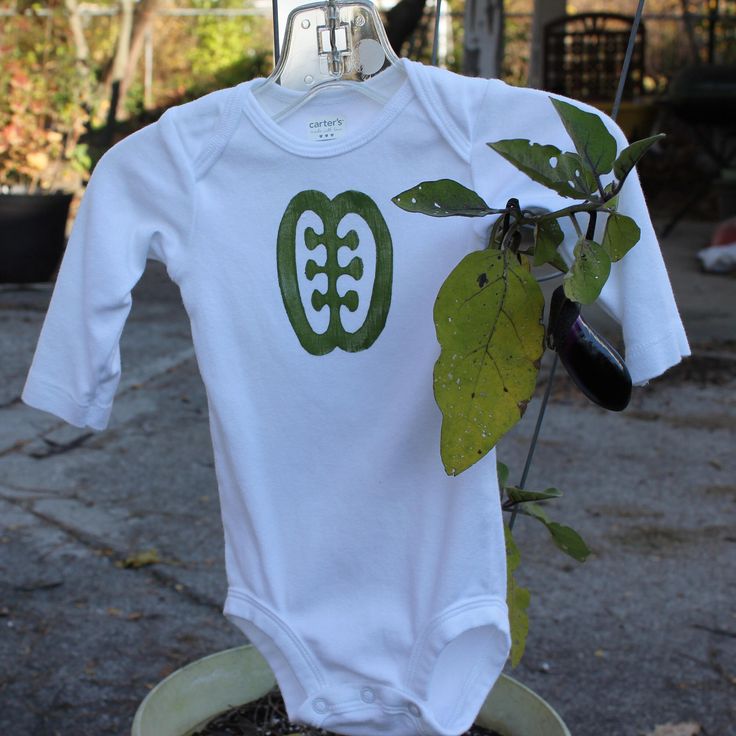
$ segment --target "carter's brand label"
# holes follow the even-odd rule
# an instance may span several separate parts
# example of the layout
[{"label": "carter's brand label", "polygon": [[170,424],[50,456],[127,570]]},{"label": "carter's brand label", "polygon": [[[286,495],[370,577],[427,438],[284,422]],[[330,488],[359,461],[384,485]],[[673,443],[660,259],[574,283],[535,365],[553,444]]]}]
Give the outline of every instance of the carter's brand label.
[{"label": "carter's brand label", "polygon": [[306,124],[307,128],[307,134],[310,140],[335,140],[345,132],[346,122],[345,116],[341,115],[331,115],[322,117],[309,119]]}]

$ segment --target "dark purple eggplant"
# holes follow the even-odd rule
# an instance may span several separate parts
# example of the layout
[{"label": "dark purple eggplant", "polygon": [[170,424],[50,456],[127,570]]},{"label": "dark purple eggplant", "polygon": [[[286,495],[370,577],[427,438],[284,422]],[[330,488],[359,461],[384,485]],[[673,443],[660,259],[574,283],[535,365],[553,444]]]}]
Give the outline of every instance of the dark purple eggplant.
[{"label": "dark purple eggplant", "polygon": [[548,343],[550,348],[556,351],[561,362],[576,385],[591,401],[608,410],[621,411],[629,404],[632,390],[632,380],[623,359],[607,340],[597,333],[581,316],[581,305],[565,297],[563,286],[559,286],[553,293],[550,305],[548,328]]}]

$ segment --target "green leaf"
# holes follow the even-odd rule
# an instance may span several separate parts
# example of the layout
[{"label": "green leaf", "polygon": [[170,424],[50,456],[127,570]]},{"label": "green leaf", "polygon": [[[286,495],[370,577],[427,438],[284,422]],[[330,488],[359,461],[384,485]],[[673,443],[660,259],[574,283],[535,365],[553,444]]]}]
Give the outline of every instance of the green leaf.
[{"label": "green leaf", "polygon": [[590,304],[597,299],[609,275],[611,266],[611,259],[603,246],[593,241],[581,238],[577,243],[574,249],[575,259],[570,269],[563,279],[564,292],[568,299],[584,304]]},{"label": "green leaf", "polygon": [[546,525],[551,522],[551,521],[543,507],[535,503],[528,503],[518,509],[520,512],[537,519]]},{"label": "green leaf", "polygon": [[591,551],[580,535],[571,527],[554,522],[550,522],[547,526],[557,547],[570,556],[580,562],[585,562]]},{"label": "green leaf", "polygon": [[590,555],[590,550],[580,535],[570,527],[553,521],[549,518],[544,510],[538,504],[530,502],[519,507],[520,513],[533,517],[542,522],[549,531],[553,541],[558,548],[578,561],[583,562]]},{"label": "green leaf", "polygon": [[599,115],[584,111],[572,104],[550,97],[552,102],[574,144],[576,151],[595,174],[605,174],[611,171],[617,150],[616,142],[614,138],[609,132]]},{"label": "green leaf", "polygon": [[608,254],[612,263],[621,260],[626,254],[639,240],[641,232],[639,227],[635,221],[631,218],[617,213],[613,213],[608,216],[602,241],[602,245]]},{"label": "green leaf", "polygon": [[557,220],[552,219],[539,221],[535,223],[534,265],[539,266],[549,263],[559,270],[565,272],[568,270],[567,265],[559,253],[558,248],[564,239],[564,234]]},{"label": "green leaf", "polygon": [[434,395],[443,415],[441,438],[441,455],[447,474],[456,475],[480,460],[522,416],[533,393],[544,347],[543,294],[534,276],[520,264],[512,252],[486,249],[468,254],[450,274],[440,289],[434,308],[434,319],[441,352],[434,369]]},{"label": "green leaf", "polygon": [[509,477],[509,467],[499,461],[497,461],[497,472],[499,484],[501,488],[505,487]]},{"label": "green leaf", "polygon": [[[604,190],[604,195],[605,207],[615,210],[617,209],[619,202],[619,194],[612,196],[614,191],[616,190],[617,184],[614,180],[605,185]],[[611,197],[607,199],[606,197]]]},{"label": "green leaf", "polygon": [[530,501],[535,501],[561,497],[562,493],[558,490],[554,488],[549,488],[544,491],[530,491],[509,485],[506,490],[509,499],[514,503],[522,503]]},{"label": "green leaf", "polygon": [[619,181],[623,181],[638,162],[649,149],[658,141],[665,137],[664,132],[656,135],[633,142],[620,153],[613,165],[614,174]]},{"label": "green leaf", "polygon": [[407,190],[392,198],[392,202],[406,211],[419,213],[439,217],[459,215],[463,216],[476,217],[499,213],[503,211],[490,208],[476,192],[451,179],[443,179],[434,181],[425,181],[412,188]]},{"label": "green leaf", "polygon": [[560,179],[564,179],[572,186],[578,190],[586,192],[589,196],[598,191],[597,182],[593,173],[586,165],[578,154],[568,153],[563,153],[560,157],[557,163],[556,169],[559,173]]},{"label": "green leaf", "polygon": [[504,521],[504,529],[507,566],[507,601],[511,639],[511,661],[512,667],[516,667],[520,661],[524,652],[529,626],[527,611],[530,601],[530,592],[516,583],[513,573],[520,563],[520,554],[513,538],[509,526]]},{"label": "green leaf", "polygon": [[[589,197],[589,192],[584,186],[578,186],[575,181],[569,181],[569,174],[572,164],[562,156],[570,156],[574,154],[563,154],[560,149],[552,145],[541,145],[525,139],[510,139],[486,144],[502,156],[518,169],[536,181],[566,197],[585,200]],[[564,162],[562,169],[558,170],[560,159]]]}]

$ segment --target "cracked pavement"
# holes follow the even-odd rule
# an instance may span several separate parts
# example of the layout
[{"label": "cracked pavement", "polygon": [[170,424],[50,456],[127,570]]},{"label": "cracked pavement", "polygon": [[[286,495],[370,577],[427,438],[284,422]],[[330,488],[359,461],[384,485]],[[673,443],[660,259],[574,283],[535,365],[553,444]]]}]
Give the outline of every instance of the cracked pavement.
[{"label": "cracked pavement", "polygon": [[[121,340],[122,376],[108,430],[79,429],[19,401],[53,285],[0,286],[0,577],[0,734],[19,736],[95,736],[128,734],[136,708],[152,686],[172,671],[209,653],[246,643],[242,635],[220,614],[226,591],[221,518],[208,426],[206,397],[193,353],[189,324],[177,291],[161,264],[151,261],[133,293],[133,306]],[[559,711],[575,736],[638,736],[665,722],[698,721],[707,736],[736,736],[736,459],[734,455],[736,364],[736,303],[733,277],[701,274],[694,252],[708,244],[711,223],[683,222],[662,246],[695,356],[635,393],[629,409],[616,415],[588,403],[559,369],[527,488],[556,487],[565,494],[548,507],[552,518],[578,529],[594,553],[581,565],[554,548],[545,529],[528,517],[519,517],[514,530],[522,557],[517,581],[531,590],[530,633],[522,664],[506,671],[541,694]],[[499,458],[511,467],[512,479],[521,473],[551,356],[547,353],[537,394],[522,422],[500,443]],[[611,322],[592,307],[585,317],[615,337]]]}]

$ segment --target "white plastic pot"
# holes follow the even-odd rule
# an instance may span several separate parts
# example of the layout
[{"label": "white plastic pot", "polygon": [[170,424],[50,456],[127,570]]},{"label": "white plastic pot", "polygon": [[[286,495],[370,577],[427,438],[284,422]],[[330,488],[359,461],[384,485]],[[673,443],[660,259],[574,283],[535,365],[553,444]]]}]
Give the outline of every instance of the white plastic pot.
[{"label": "white plastic pot", "polygon": [[[135,715],[131,736],[188,736],[221,713],[261,698],[276,685],[275,677],[264,659],[252,645],[245,645],[213,654],[195,661],[171,674],[152,689],[141,703]],[[476,722],[480,726],[495,730],[504,736],[570,736],[570,732],[558,715],[547,702],[519,682],[505,675],[501,675],[485,702]]]}]

